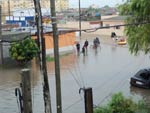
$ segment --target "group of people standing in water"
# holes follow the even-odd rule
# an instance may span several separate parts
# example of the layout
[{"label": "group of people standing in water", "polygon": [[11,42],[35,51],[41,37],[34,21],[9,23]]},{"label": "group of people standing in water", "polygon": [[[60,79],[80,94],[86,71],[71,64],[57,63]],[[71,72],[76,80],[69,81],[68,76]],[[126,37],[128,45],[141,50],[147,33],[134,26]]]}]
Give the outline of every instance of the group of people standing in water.
[{"label": "group of people standing in water", "polygon": [[[83,47],[82,48],[82,52],[85,57],[85,54],[87,51],[89,43],[87,39],[86,40],[84,43]],[[93,48],[96,49],[97,49],[97,48],[100,44],[99,38],[97,36],[93,41]],[[76,44],[77,53],[79,56],[80,52],[80,43],[78,41]]]}]

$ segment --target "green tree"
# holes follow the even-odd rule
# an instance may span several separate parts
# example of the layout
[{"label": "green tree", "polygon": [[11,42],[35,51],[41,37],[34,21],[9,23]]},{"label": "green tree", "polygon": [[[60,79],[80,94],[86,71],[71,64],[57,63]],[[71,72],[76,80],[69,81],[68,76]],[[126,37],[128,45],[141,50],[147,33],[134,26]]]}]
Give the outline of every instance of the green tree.
[{"label": "green tree", "polygon": [[[139,24],[141,25],[127,26],[125,28],[125,32],[128,37],[129,50],[136,55],[141,50],[145,52],[145,54],[149,53],[150,51],[150,24]],[[134,23],[150,22],[150,0],[128,0],[127,2],[119,6],[120,13],[126,15],[131,15],[127,18],[126,22],[127,24]]]},{"label": "green tree", "polygon": [[33,39],[29,38],[26,39],[18,42],[16,42],[12,43],[10,49],[9,47],[9,51],[11,58],[21,63],[25,63],[33,59],[33,56],[34,58],[37,54],[39,50],[37,45]]}]

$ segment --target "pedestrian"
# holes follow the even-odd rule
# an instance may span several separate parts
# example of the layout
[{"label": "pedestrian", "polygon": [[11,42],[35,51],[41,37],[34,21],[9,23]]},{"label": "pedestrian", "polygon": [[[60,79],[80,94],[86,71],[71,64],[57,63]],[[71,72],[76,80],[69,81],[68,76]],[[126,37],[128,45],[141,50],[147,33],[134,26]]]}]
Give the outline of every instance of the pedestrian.
[{"label": "pedestrian", "polygon": [[96,49],[97,47],[97,42],[95,38],[93,41],[93,48]]},{"label": "pedestrian", "polygon": [[78,41],[76,45],[77,52],[78,56],[80,53],[80,43]]},{"label": "pedestrian", "polygon": [[82,52],[85,57],[85,47],[83,45],[82,50]]},{"label": "pedestrian", "polygon": [[84,44],[84,46],[87,52],[87,48],[89,44],[87,39]]},{"label": "pedestrian", "polygon": [[98,45],[100,45],[100,41],[98,37],[96,37],[96,41]]}]

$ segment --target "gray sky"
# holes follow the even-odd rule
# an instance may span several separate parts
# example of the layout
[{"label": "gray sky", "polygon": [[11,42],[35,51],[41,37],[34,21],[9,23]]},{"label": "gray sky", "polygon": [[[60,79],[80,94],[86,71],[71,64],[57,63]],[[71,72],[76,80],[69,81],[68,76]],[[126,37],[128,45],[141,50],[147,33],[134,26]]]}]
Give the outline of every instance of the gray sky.
[{"label": "gray sky", "polygon": [[[80,0],[81,7],[83,8],[88,7],[93,4],[97,5],[98,7],[102,7],[106,5],[112,6],[112,7],[116,5],[117,4],[119,4],[124,3],[122,2],[126,0]],[[69,0],[69,5],[70,9],[71,7],[76,8],[78,8],[79,0]]]}]

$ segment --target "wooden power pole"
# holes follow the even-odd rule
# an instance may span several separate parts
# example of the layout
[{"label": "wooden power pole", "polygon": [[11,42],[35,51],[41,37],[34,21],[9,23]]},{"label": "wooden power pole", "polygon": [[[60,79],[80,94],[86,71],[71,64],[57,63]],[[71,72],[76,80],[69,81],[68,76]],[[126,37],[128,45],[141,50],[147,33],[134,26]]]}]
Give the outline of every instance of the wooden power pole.
[{"label": "wooden power pole", "polygon": [[55,4],[55,0],[50,0],[51,10],[51,17],[52,21],[53,35],[54,49],[55,65],[55,70],[56,86],[56,103],[57,113],[62,113],[62,109],[61,94],[61,87],[60,72],[60,67],[59,58],[59,54],[58,39],[58,33],[56,19]]},{"label": "wooden power pole", "polygon": [[10,0],[8,0],[8,8],[9,20],[10,22]]},{"label": "wooden power pole", "polygon": [[[1,60],[0,58],[0,64],[3,64],[3,44],[2,40],[0,42],[0,56]],[[2,38],[2,27],[1,23],[2,19],[1,20],[2,16],[2,9],[0,4],[0,38],[1,40]]]},{"label": "wooden power pole", "polygon": [[30,70],[28,69],[22,69],[21,74],[22,83],[21,81],[22,85],[21,89],[22,88],[23,103],[23,109],[24,113],[32,113],[32,106],[31,91],[31,85],[30,74]]},{"label": "wooden power pole", "polygon": [[79,1],[79,34],[81,40],[81,4],[80,0]]},{"label": "wooden power pole", "polygon": [[80,88],[79,91],[80,94],[81,90],[83,90],[84,94],[85,110],[85,113],[93,113],[93,97],[92,88],[90,87],[88,88]]},{"label": "wooden power pole", "polygon": [[42,70],[43,78],[43,91],[44,101],[45,109],[45,113],[52,113],[51,107],[50,92],[48,78],[47,71],[46,58],[45,41],[43,36],[43,32],[42,19],[42,14],[40,5],[40,1],[38,0],[34,0],[35,10],[36,14],[36,18],[37,32],[38,41],[40,52],[40,65]]},{"label": "wooden power pole", "polygon": [[93,113],[93,101],[92,88],[86,88],[84,89],[84,93],[85,107],[85,113]]}]

